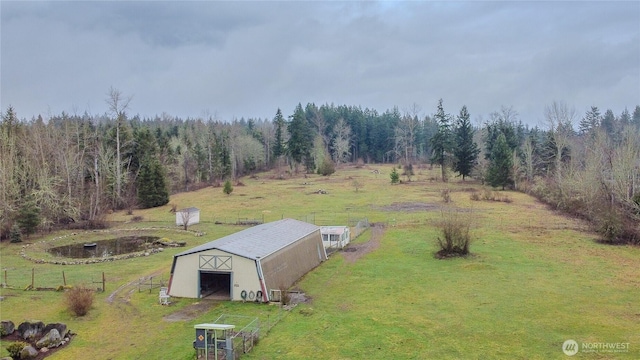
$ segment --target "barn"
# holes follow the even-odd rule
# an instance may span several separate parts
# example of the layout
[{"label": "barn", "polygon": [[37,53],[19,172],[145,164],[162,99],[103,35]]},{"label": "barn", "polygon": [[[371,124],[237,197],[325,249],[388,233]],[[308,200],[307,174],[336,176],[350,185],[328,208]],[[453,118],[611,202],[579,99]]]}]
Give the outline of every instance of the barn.
[{"label": "barn", "polygon": [[272,301],[274,290],[288,288],[305,274],[327,259],[319,227],[311,224],[293,219],[285,219],[274,222],[258,225],[174,255],[168,292],[172,297],[199,298],[210,296],[223,299],[240,300]]}]

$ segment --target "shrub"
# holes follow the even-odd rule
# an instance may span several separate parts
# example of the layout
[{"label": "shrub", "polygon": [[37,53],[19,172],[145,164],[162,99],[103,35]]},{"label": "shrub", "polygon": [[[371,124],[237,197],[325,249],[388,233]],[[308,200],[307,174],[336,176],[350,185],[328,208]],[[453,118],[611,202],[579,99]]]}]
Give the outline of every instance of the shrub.
[{"label": "shrub", "polygon": [[14,225],[11,229],[9,236],[11,244],[12,243],[17,243],[22,242],[21,236],[21,232],[18,226],[16,225]]},{"label": "shrub", "polygon": [[282,286],[280,286],[279,289],[281,294],[281,298],[280,300],[282,305],[289,305],[291,301],[291,295],[286,287]]},{"label": "shrub", "polygon": [[446,203],[450,203],[451,201],[450,189],[443,189],[441,192],[441,196],[444,202]]},{"label": "shrub", "polygon": [[353,180],[352,182],[352,186],[354,186],[355,190],[356,193],[357,191],[358,193],[359,189],[363,188],[364,185],[357,180]]},{"label": "shrub", "polygon": [[86,315],[92,306],[94,299],[94,291],[82,285],[71,288],[66,294],[66,299],[67,307],[69,311],[77,316],[82,316]]},{"label": "shrub", "polygon": [[324,158],[317,170],[317,174],[324,176],[329,176],[334,173],[335,173],[335,166],[333,162],[327,157]]},{"label": "shrub", "polygon": [[619,233],[620,233],[620,226],[619,222],[615,219],[611,218],[603,219],[599,227],[598,231],[603,237],[603,242],[608,243],[615,243]]},{"label": "shrub", "polygon": [[233,191],[233,185],[232,187],[231,181],[227,180],[224,184],[223,191],[226,195],[230,195]]},{"label": "shrub", "polygon": [[400,176],[394,167],[391,173],[390,174],[391,184],[395,184],[399,183],[400,178],[398,177]]},{"label": "shrub", "polygon": [[139,222],[143,220],[144,219],[143,216],[138,215],[131,217],[131,221],[135,222]]},{"label": "shrub", "polygon": [[493,191],[486,188],[483,191],[482,198],[483,200],[488,201],[494,201],[496,200],[496,196],[494,192]]},{"label": "shrub", "polygon": [[510,203],[514,201],[507,195],[500,195],[493,191],[485,188],[482,193],[475,191],[469,196],[472,201],[478,201],[482,200],[487,201],[492,201]]},{"label": "shrub", "polygon": [[20,353],[25,347],[30,345],[26,343],[21,341],[17,341],[10,344],[5,349],[9,352],[9,356],[13,359],[20,359]]},{"label": "shrub", "polygon": [[437,242],[439,249],[436,254],[438,258],[444,258],[468,255],[471,242],[470,225],[470,220],[462,217],[457,213],[442,214],[444,218],[440,225],[442,236],[437,238]]},{"label": "shrub", "polygon": [[411,176],[415,175],[414,174],[413,167],[414,166],[410,163],[403,166],[403,174],[401,175],[405,175],[407,177],[407,181],[410,182],[411,180]]}]

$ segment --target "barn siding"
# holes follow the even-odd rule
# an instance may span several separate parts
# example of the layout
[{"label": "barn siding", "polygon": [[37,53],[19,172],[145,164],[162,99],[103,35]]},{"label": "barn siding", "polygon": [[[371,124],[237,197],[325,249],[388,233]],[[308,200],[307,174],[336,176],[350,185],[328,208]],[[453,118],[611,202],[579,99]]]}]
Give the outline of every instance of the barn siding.
[{"label": "barn siding", "polygon": [[[171,296],[191,298],[197,298],[199,291],[198,287],[199,283],[198,275],[200,270],[209,271],[232,272],[232,278],[233,284],[231,284],[232,300],[242,300],[241,295],[242,290],[257,292],[260,288],[255,261],[222,251],[213,249],[181,256],[175,258],[175,264],[172,277],[170,291]],[[208,264],[203,268],[200,267],[200,255],[209,256],[231,256],[231,269],[212,269]]]},{"label": "barn siding", "polygon": [[305,274],[317,266],[326,259],[326,254],[322,242],[320,230],[318,229],[300,240],[268,256],[261,260],[262,268],[267,290],[273,289],[288,288],[298,280]]}]

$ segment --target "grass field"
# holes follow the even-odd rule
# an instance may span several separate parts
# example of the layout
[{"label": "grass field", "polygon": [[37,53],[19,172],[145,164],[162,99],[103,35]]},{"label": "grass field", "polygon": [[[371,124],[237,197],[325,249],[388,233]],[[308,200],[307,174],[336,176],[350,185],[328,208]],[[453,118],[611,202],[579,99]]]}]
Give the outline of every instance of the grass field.
[{"label": "grass field", "polygon": [[[283,314],[277,306],[221,302],[200,311],[190,311],[201,302],[194,299],[174,299],[170,307],[158,305],[157,292],[139,291],[131,283],[150,274],[165,280],[169,277],[172,255],[184,249],[174,247],[150,256],[88,265],[38,264],[21,258],[22,244],[1,243],[0,267],[7,273],[7,283],[18,289],[0,289],[0,318],[18,323],[29,319],[66,323],[77,334],[69,346],[53,354],[49,359],[193,359],[193,324],[214,320],[221,314],[256,316],[265,323],[279,317],[283,318],[245,358],[252,359],[555,359],[567,358],[560,346],[569,338],[593,348],[601,343],[628,343],[628,352],[580,352],[572,358],[601,359],[640,359],[640,248],[627,246],[605,246],[594,241],[595,237],[582,222],[551,211],[525,194],[499,191],[512,202],[470,201],[471,190],[482,190],[480,184],[455,180],[446,185],[434,180],[439,170],[420,169],[413,182],[392,186],[389,180],[390,165],[343,169],[329,178],[312,175],[281,180],[271,173],[241,179],[245,186],[236,186],[229,197],[216,187],[172,196],[169,206],[110,215],[116,229],[145,228],[139,231],[186,242],[188,248],[243,229],[233,225],[220,225],[242,219],[271,221],[289,217],[325,225],[337,225],[364,218],[385,227],[378,247],[353,262],[339,252],[296,284],[312,299]],[[437,223],[451,208],[460,210],[473,223],[472,257],[440,261],[434,258]],[[63,270],[68,284],[91,284],[105,274],[107,284],[105,293],[98,293],[92,310],[83,318],[72,317],[64,306],[62,292],[21,290],[30,283],[33,270],[36,288],[61,285]],[[30,258],[52,260],[44,251],[49,246],[77,241],[87,242],[105,238],[103,233],[83,232],[62,232],[30,239],[24,251]],[[175,215],[168,211],[173,203],[179,208],[193,206],[201,208],[201,223],[189,229],[206,233],[202,236],[175,230]],[[164,317],[178,313],[191,315],[180,321],[167,321]],[[449,189],[453,202],[445,204],[440,192]],[[365,232],[355,243],[369,242],[372,231]],[[132,216],[143,216],[143,222],[131,222]],[[356,193],[354,180],[363,185]],[[0,356],[7,355],[3,341]]]}]

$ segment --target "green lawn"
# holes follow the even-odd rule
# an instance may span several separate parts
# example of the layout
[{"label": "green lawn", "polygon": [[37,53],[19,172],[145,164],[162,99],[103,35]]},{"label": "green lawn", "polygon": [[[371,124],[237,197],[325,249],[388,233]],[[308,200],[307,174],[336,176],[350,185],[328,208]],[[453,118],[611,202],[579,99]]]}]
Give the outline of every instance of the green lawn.
[{"label": "green lawn", "polygon": [[[389,184],[390,165],[359,169],[343,168],[328,179],[314,175],[278,181],[271,173],[243,179],[244,186],[236,186],[230,196],[223,195],[221,187],[174,195],[170,202],[181,207],[195,206],[201,208],[201,223],[190,228],[205,233],[202,237],[174,230],[175,216],[168,211],[171,205],[133,213],[145,219],[139,223],[129,222],[132,216],[117,212],[111,216],[118,228],[155,227],[144,231],[188,243],[189,247],[238,231],[242,227],[215,224],[245,218],[272,221],[288,217],[324,224],[341,224],[360,217],[386,225],[379,247],[352,263],[338,253],[302,279],[298,285],[312,300],[289,311],[245,358],[252,359],[480,359],[497,358],[544,359],[565,358],[560,345],[571,338],[580,343],[629,343],[628,353],[579,353],[572,358],[640,359],[640,249],[627,246],[607,246],[596,243],[584,223],[550,211],[527,195],[504,191],[513,202],[471,202],[469,194],[482,186],[469,181],[444,184],[429,179],[436,177],[439,170],[420,170],[412,183],[393,186]],[[63,270],[68,283],[91,283],[105,273],[108,291],[97,295],[94,307],[85,318],[73,318],[64,307],[62,292],[1,289],[0,317],[18,323],[27,319],[66,323],[77,335],[69,347],[54,354],[50,359],[92,358],[97,359],[193,359],[193,324],[214,320],[221,314],[257,316],[265,323],[282,315],[278,306],[222,302],[186,321],[168,322],[162,318],[198,302],[194,299],[174,299],[170,307],[159,306],[156,292],[121,291],[112,303],[106,298],[120,286],[152,274],[168,279],[172,255],[184,249],[171,249],[146,257],[87,265],[36,264],[19,256],[21,245],[1,243],[0,267],[7,270],[10,285],[28,286],[34,268],[36,285],[61,284]],[[473,224],[472,256],[464,259],[438,260],[433,257],[438,230],[435,226],[447,208],[463,209]],[[31,257],[48,259],[43,250],[53,242],[98,240],[102,234],[80,232],[81,238],[50,241],[65,232],[28,240],[34,243],[24,251]],[[443,189],[449,188],[453,202],[445,205],[440,194]],[[422,210],[408,211],[401,204],[430,204]],[[356,242],[367,242],[372,232],[365,232]],[[312,194],[318,188],[328,191],[326,195]],[[356,192],[352,181],[365,185]],[[7,355],[3,341],[0,356]],[[370,171],[375,168],[383,173],[378,175]]]}]

